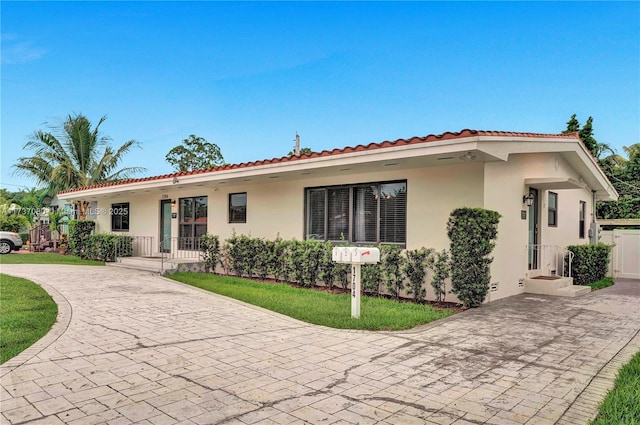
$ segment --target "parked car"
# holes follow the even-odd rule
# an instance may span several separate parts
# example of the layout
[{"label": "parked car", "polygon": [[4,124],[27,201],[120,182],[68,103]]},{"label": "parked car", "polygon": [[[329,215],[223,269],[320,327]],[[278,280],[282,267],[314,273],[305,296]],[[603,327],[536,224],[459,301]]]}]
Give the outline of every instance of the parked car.
[{"label": "parked car", "polygon": [[20,249],[23,245],[21,237],[18,233],[2,231],[0,233],[0,254],[8,254],[15,250],[16,251]]}]

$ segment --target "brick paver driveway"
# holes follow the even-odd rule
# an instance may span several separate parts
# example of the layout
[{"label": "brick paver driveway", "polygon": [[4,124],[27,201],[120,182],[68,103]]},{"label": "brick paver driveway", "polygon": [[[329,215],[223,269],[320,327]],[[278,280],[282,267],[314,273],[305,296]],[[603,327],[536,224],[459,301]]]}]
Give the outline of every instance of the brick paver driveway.
[{"label": "brick paver driveway", "polygon": [[62,312],[57,325],[41,343],[2,367],[2,423],[216,424],[369,424],[438,424],[553,424],[570,408],[579,412],[569,423],[579,421],[581,409],[574,402],[601,369],[621,350],[637,349],[640,315],[638,291],[603,291],[573,300],[523,295],[498,302],[419,329],[401,332],[344,331],[309,325],[143,272],[103,267],[4,265],[0,271],[38,281],[54,294]]}]

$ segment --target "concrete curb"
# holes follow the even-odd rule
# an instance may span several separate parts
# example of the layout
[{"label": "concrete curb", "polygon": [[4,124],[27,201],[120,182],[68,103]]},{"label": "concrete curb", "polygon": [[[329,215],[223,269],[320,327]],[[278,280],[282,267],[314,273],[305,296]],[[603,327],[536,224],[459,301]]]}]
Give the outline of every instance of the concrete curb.
[{"label": "concrete curb", "polygon": [[640,351],[640,328],[635,334],[608,363],[604,365],[596,375],[568,408],[556,423],[558,425],[562,425],[589,424],[596,416],[600,405],[608,393],[614,386],[615,379],[620,368],[624,366],[636,353]]}]

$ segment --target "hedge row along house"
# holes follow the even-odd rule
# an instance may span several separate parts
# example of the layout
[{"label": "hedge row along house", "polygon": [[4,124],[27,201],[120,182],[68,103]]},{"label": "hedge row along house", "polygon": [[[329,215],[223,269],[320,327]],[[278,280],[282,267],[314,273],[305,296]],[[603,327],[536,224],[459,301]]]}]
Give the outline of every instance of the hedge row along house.
[{"label": "hedge row along house", "polygon": [[493,131],[463,130],[459,132],[412,138],[230,165],[210,169],[149,177],[93,186],[59,193],[61,200],[92,202],[97,231],[127,234],[146,242],[140,255],[197,256],[196,251],[200,236],[208,232],[226,239],[235,233],[267,238],[330,240],[354,245],[397,244],[406,249],[425,247],[441,250],[450,247],[445,226],[452,210],[459,207],[479,207],[497,211],[502,215],[491,271],[491,291],[487,300],[494,300],[524,292],[531,278],[568,274],[561,259],[566,245],[596,242],[595,201],[617,199],[617,193],[577,134],[545,134]]}]

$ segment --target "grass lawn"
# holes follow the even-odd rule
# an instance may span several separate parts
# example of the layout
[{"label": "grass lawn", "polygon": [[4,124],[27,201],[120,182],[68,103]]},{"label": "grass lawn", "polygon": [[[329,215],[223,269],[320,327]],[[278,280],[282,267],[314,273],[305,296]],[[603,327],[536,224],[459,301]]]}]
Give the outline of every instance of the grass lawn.
[{"label": "grass lawn", "polygon": [[104,265],[104,262],[88,260],[84,260],[72,255],[63,255],[56,253],[29,253],[22,254],[10,253],[12,254],[0,255],[0,264],[57,264],[80,265]]},{"label": "grass lawn", "polygon": [[592,291],[605,288],[614,285],[614,282],[612,278],[607,277],[597,282],[587,285],[591,287]]},{"label": "grass lawn", "polygon": [[600,406],[598,415],[595,420],[591,422],[594,425],[608,425],[612,424],[623,425],[636,425],[640,424],[640,351],[626,365],[619,370],[614,387],[607,395],[605,399]]},{"label": "grass lawn", "polygon": [[28,280],[7,275],[0,273],[0,363],[4,363],[30,346],[48,332],[57,317],[57,306],[45,290],[36,284]]},{"label": "grass lawn", "polygon": [[387,299],[362,296],[361,301],[361,319],[351,319],[351,298],[349,294],[333,294],[315,290],[292,287],[286,284],[263,283],[234,277],[184,272],[168,276],[178,281],[287,315],[296,319],[314,324],[343,329],[392,330],[407,329],[452,315],[454,311],[406,302],[397,302]]}]

